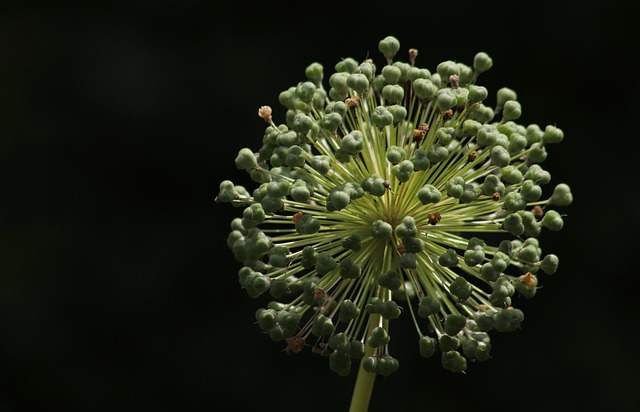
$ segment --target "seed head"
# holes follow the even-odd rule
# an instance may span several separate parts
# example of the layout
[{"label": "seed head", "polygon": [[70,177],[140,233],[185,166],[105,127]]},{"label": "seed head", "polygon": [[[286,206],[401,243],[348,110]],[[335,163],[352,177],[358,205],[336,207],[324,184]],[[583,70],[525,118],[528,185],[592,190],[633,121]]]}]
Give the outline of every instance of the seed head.
[{"label": "seed head", "polygon": [[533,298],[544,275],[557,273],[560,258],[554,254],[543,255],[538,237],[544,229],[555,233],[563,228],[565,215],[555,210],[572,204],[573,196],[567,183],[557,184],[548,198],[542,195],[552,176],[540,166],[547,156],[547,149],[565,139],[559,127],[518,124],[522,110],[515,91],[504,87],[497,92],[495,109],[484,105],[488,90],[476,84],[480,74],[490,69],[494,62],[485,52],[478,53],[470,66],[449,60],[429,69],[415,67],[416,49],[409,49],[409,63],[394,60],[401,44],[390,35],[377,45],[387,66],[345,57],[335,65],[336,72],[325,78],[322,65],[314,61],[305,72],[307,79],[295,82],[277,98],[287,111],[278,125],[269,106],[262,106],[257,113],[270,124],[256,140],[259,151],[242,148],[235,159],[236,167],[246,171],[257,186],[250,191],[227,180],[221,182],[216,201],[242,208],[241,216],[232,220],[227,243],[239,265],[238,284],[254,299],[270,295],[256,314],[257,325],[273,340],[286,343],[286,352],[298,353],[312,340],[311,351],[329,357],[329,368],[341,376],[352,372],[352,359],[361,359],[364,371],[388,376],[399,368],[399,361],[391,356],[391,325],[400,315],[414,318],[419,353],[426,358],[440,350],[442,367],[454,372],[465,372],[470,362],[488,360],[491,348],[489,332],[517,331],[525,316],[516,306],[518,298]]}]

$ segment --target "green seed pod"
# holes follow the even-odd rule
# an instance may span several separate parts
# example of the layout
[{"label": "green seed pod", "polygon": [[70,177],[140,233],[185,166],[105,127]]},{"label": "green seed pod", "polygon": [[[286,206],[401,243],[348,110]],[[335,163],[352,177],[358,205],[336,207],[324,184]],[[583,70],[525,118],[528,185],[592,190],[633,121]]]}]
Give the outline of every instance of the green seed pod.
[{"label": "green seed pod", "polygon": [[470,107],[469,118],[477,121],[481,123],[488,123],[494,118],[495,114],[493,109],[480,103],[473,103]]},{"label": "green seed pod", "polygon": [[361,269],[352,259],[347,257],[343,259],[340,263],[340,274],[343,278],[348,279],[355,279],[359,277],[361,273]]},{"label": "green seed pod", "polygon": [[542,169],[540,165],[534,164],[529,167],[527,171],[524,175],[524,179],[531,180],[537,184],[543,185],[549,183],[550,179],[550,174]]},{"label": "green seed pod", "polygon": [[316,265],[318,254],[312,246],[306,246],[303,250],[301,256],[301,266],[306,269],[312,268]]},{"label": "green seed pod", "polygon": [[390,340],[390,338],[386,330],[382,327],[377,327],[372,330],[371,334],[367,340],[367,345],[376,348],[388,344]]},{"label": "green seed pod", "polygon": [[291,168],[302,167],[305,163],[306,158],[307,154],[300,146],[295,145],[290,147],[287,153],[285,160],[286,165]]},{"label": "green seed pod", "polygon": [[527,161],[530,163],[541,163],[547,158],[547,153],[545,147],[540,143],[533,143],[527,153]]},{"label": "green seed pod", "polygon": [[390,126],[393,122],[394,119],[392,114],[383,106],[377,106],[374,110],[371,116],[371,121],[377,128],[381,129],[386,126]]},{"label": "green seed pod", "polygon": [[492,126],[484,125],[478,129],[477,134],[477,142],[479,146],[483,147],[492,146],[496,144],[498,132]]},{"label": "green seed pod", "polygon": [[456,105],[455,107],[459,109],[464,109],[468,102],[468,93],[469,95],[468,89],[464,88],[455,88],[457,89],[453,89],[453,93],[456,97]]},{"label": "green seed pod", "polygon": [[395,230],[396,235],[402,238],[413,237],[417,236],[418,232],[415,219],[410,216],[406,216],[400,224],[398,224]]},{"label": "green seed pod", "polygon": [[338,267],[337,263],[331,255],[327,252],[320,252],[317,257],[315,268],[316,273],[321,276],[325,275]]},{"label": "green seed pod", "polygon": [[329,156],[323,155],[315,155],[310,161],[311,167],[323,175],[327,174],[331,167],[330,160]]},{"label": "green seed pod", "polygon": [[296,97],[307,104],[312,102],[313,97],[316,90],[316,85],[312,82],[302,82],[298,84],[295,90]]},{"label": "green seed pod", "polygon": [[372,227],[371,234],[374,238],[386,238],[390,237],[393,232],[392,226],[388,223],[381,220],[377,220],[372,223]]},{"label": "green seed pod", "polygon": [[417,262],[416,255],[413,253],[404,253],[406,254],[400,256],[400,258],[399,263],[401,268],[406,269],[416,269],[417,267]]},{"label": "green seed pod", "polygon": [[504,197],[504,201],[503,208],[510,212],[514,212],[525,209],[527,203],[521,193],[517,192],[510,192]]},{"label": "green seed pod", "polygon": [[514,120],[518,119],[522,115],[522,111],[520,103],[515,100],[510,100],[505,102],[503,110],[503,118],[507,120]]},{"label": "green seed pod", "polygon": [[426,336],[424,336],[419,339],[419,351],[421,356],[425,358],[430,358],[435,352],[437,345],[436,339]]},{"label": "green seed pod", "polygon": [[555,187],[551,197],[549,199],[549,205],[560,206],[567,206],[571,204],[573,200],[573,197],[570,188],[567,184],[561,183]]},{"label": "green seed pod", "polygon": [[561,216],[557,211],[553,210],[548,210],[545,214],[542,219],[542,225],[548,229],[554,231],[558,231],[562,229],[563,225],[563,220]]},{"label": "green seed pod", "polygon": [[275,310],[261,308],[256,311],[255,316],[256,321],[257,321],[259,326],[262,330],[267,331],[274,327],[277,323],[276,318],[276,314]]},{"label": "green seed pod", "polygon": [[280,93],[279,96],[279,102],[288,109],[292,109],[291,110],[295,109],[295,104],[298,99],[295,94],[295,87],[294,87]]},{"label": "green seed pod", "polygon": [[441,194],[439,190],[435,186],[428,184],[426,184],[418,191],[417,196],[421,203],[424,205],[431,203],[438,203],[441,199]]},{"label": "green seed pod", "polygon": [[235,160],[236,168],[243,170],[250,170],[257,167],[257,161],[255,155],[251,150],[247,148],[242,148],[239,152]]},{"label": "green seed pod", "polygon": [[519,169],[512,165],[509,165],[502,168],[502,173],[501,178],[505,183],[510,184],[516,184],[522,182],[523,176],[522,172]]},{"label": "green seed pod", "polygon": [[515,91],[506,87],[502,87],[504,88],[499,89],[497,93],[497,107],[501,108],[504,107],[507,101],[513,101],[517,100],[517,95]]},{"label": "green seed pod", "polygon": [[464,179],[460,176],[455,176],[448,181],[445,185],[445,188],[448,196],[458,199],[461,197],[464,191],[464,183],[465,185]]},{"label": "green seed pod", "polygon": [[417,171],[422,171],[427,170],[430,166],[430,162],[427,155],[427,152],[422,149],[418,149],[414,151],[414,152],[410,160],[413,164],[414,170]]},{"label": "green seed pod", "polygon": [[472,68],[462,63],[457,63],[457,65],[459,69],[459,82],[460,86],[465,86],[470,83],[473,79],[474,73]]},{"label": "green seed pod", "polygon": [[[307,203],[312,195],[312,191],[305,181],[298,179],[291,186],[289,190],[289,194],[294,201],[302,203]],[[313,186],[310,187],[313,188]]]},{"label": "green seed pod", "polygon": [[341,322],[349,322],[353,320],[358,318],[360,313],[360,309],[350,300],[345,300],[340,304],[339,318]]},{"label": "green seed pod", "polygon": [[547,125],[545,129],[542,138],[545,144],[551,144],[560,143],[563,139],[564,135],[561,129],[551,125]]},{"label": "green seed pod", "polygon": [[284,330],[280,325],[276,324],[274,327],[269,330],[269,336],[274,342],[278,342],[284,339]]},{"label": "green seed pod", "polygon": [[399,363],[397,359],[387,355],[386,355],[378,360],[377,370],[376,368],[377,373],[383,376],[388,376],[397,371],[399,367]]},{"label": "green seed pod", "polygon": [[423,251],[425,247],[424,241],[423,241],[419,238],[405,238],[402,243],[403,243],[406,252],[409,253],[415,254],[419,253]]},{"label": "green seed pod", "polygon": [[456,106],[457,102],[457,97],[455,93],[453,93],[451,89],[445,88],[446,89],[441,89],[437,92],[436,99],[436,104],[437,108],[441,111],[445,111],[452,108]]},{"label": "green seed pod", "polygon": [[370,82],[374,77],[376,70],[375,66],[371,63],[367,61],[363,62],[363,64],[362,62],[354,72],[355,73],[361,73],[365,75]]},{"label": "green seed pod", "polygon": [[305,214],[299,221],[295,223],[295,227],[296,231],[300,234],[313,234],[319,231],[321,226],[320,221],[311,215]]},{"label": "green seed pod", "polygon": [[258,272],[254,272],[252,276],[247,277],[246,282],[245,288],[249,297],[256,298],[264,293],[269,290],[270,284],[270,278]]},{"label": "green seed pod", "polygon": [[279,180],[277,181],[273,181],[268,183],[266,187],[267,195],[273,197],[284,197],[289,191],[291,185],[288,181],[284,180]]},{"label": "green seed pod", "polygon": [[353,234],[347,236],[342,239],[342,247],[349,250],[358,251],[361,249],[361,235],[357,233],[353,233]]},{"label": "green seed pod", "polygon": [[332,88],[338,93],[345,94],[349,92],[349,87],[347,83],[347,80],[351,74],[342,72],[338,72],[331,75],[329,79],[329,83]]},{"label": "green seed pod", "polygon": [[368,90],[369,86],[369,81],[366,75],[359,73],[352,73],[347,79],[347,85],[359,94],[362,95]]},{"label": "green seed pod", "polygon": [[406,117],[407,116],[407,112],[404,106],[398,105],[393,105],[389,107],[388,108],[389,112],[392,114],[394,119],[393,122],[396,125],[403,121]]},{"label": "green seed pod", "polygon": [[358,340],[352,340],[349,345],[349,354],[352,358],[359,359],[363,358],[365,353],[365,348],[364,343]]},{"label": "green seed pod", "polygon": [[454,336],[458,334],[466,326],[467,320],[465,316],[457,314],[449,314],[445,319],[444,326],[444,330],[447,335]]},{"label": "green seed pod", "polygon": [[503,299],[507,297],[511,297],[515,293],[515,289],[513,285],[507,276],[501,276],[496,280],[492,286],[492,292],[490,296],[491,299]]},{"label": "green seed pod", "polygon": [[527,141],[526,137],[518,133],[514,133],[509,136],[509,143],[507,148],[510,154],[513,155],[517,154],[521,152],[525,149],[527,145]]},{"label": "green seed pod", "polygon": [[268,252],[269,260],[269,264],[275,267],[287,267],[288,263],[287,255],[290,253],[289,249],[283,246],[275,246]]},{"label": "green seed pod", "polygon": [[[312,101],[312,105],[314,109],[318,111],[322,111],[326,102],[327,96],[327,92],[323,89],[316,89],[313,96]],[[312,137],[316,138],[317,136],[317,131],[319,131],[319,128]],[[313,132],[313,128],[312,126],[312,130]]]},{"label": "green seed pod", "polygon": [[359,154],[362,150],[364,146],[364,142],[362,133],[358,130],[354,130],[345,136],[342,141],[342,147],[345,152],[351,155],[355,155]]},{"label": "green seed pod", "polygon": [[227,238],[227,247],[232,248],[234,243],[239,240],[244,240],[244,236],[241,232],[237,230],[233,230],[229,235]]},{"label": "green seed pod", "polygon": [[311,129],[313,121],[310,117],[303,113],[298,113],[294,116],[293,121],[292,128],[295,132],[303,134],[307,134]]},{"label": "green seed pod", "polygon": [[459,276],[450,284],[449,289],[450,293],[460,299],[467,299],[471,294],[473,289],[471,284],[467,280]]},{"label": "green seed pod", "polygon": [[305,70],[305,75],[310,81],[314,82],[316,86],[320,84],[323,78],[323,67],[320,63],[314,62],[309,65]]},{"label": "green seed pod", "polygon": [[270,287],[269,292],[273,298],[279,299],[290,293],[289,284],[286,279],[272,279]]},{"label": "green seed pod", "polygon": [[525,229],[523,224],[522,217],[516,213],[506,216],[503,222],[503,228],[515,236],[519,236],[523,234]]},{"label": "green seed pod", "polygon": [[475,319],[476,324],[478,328],[481,332],[487,332],[493,329],[493,325],[494,321],[493,317],[485,314],[480,316]]},{"label": "green seed pod", "polygon": [[473,62],[473,67],[476,72],[479,73],[485,72],[491,68],[493,64],[493,62],[491,58],[486,52],[480,52],[475,55]]},{"label": "green seed pod", "polygon": [[432,100],[436,95],[438,91],[438,87],[428,79],[419,78],[414,81],[412,85],[414,91],[417,97],[422,100]]},{"label": "green seed pod", "polygon": [[427,157],[430,162],[434,164],[440,163],[445,160],[449,157],[449,152],[447,148],[437,143],[436,143],[429,146],[427,150]]},{"label": "green seed pod", "polygon": [[463,353],[467,358],[474,359],[476,356],[478,345],[478,341],[477,341],[473,339],[468,339],[463,342],[462,349]]},{"label": "green seed pod", "polygon": [[410,179],[413,172],[413,163],[409,160],[404,160],[391,168],[392,175],[396,177],[400,182],[406,182]]},{"label": "green seed pod", "polygon": [[332,335],[328,341],[328,346],[335,351],[339,351],[344,353],[349,351],[350,347],[349,337],[343,332]]},{"label": "green seed pod", "polygon": [[476,187],[475,183],[469,183],[464,185],[463,189],[463,193],[459,200],[460,200],[460,203],[469,203],[477,199],[478,195],[478,191]]},{"label": "green seed pod", "polygon": [[378,364],[378,359],[375,357],[371,356],[366,358],[363,362],[363,368],[366,372],[371,373],[375,373],[377,372]]},{"label": "green seed pod", "polygon": [[444,368],[453,372],[464,372],[467,368],[467,363],[466,359],[460,353],[456,351],[443,352],[441,360]]},{"label": "green seed pod", "polygon": [[251,205],[244,209],[243,213],[242,224],[246,229],[251,228],[259,225],[264,222],[266,216],[261,204],[257,203]]},{"label": "green seed pod", "polygon": [[496,331],[501,332],[510,331],[514,331],[517,329],[524,319],[524,315],[522,311],[518,309],[502,309],[497,312],[494,316],[494,327]]},{"label": "green seed pod", "polygon": [[384,195],[386,191],[385,182],[383,179],[376,175],[373,175],[363,180],[362,185],[363,190],[375,196],[380,196]]},{"label": "green seed pod", "polygon": [[421,318],[426,318],[439,312],[441,305],[438,299],[430,295],[427,295],[420,300],[419,305],[418,313]]},{"label": "green seed pod", "polygon": [[220,183],[219,188],[219,192],[216,198],[216,201],[227,203],[232,201],[239,197],[236,191],[235,186],[231,180],[225,180]]},{"label": "green seed pod", "polygon": [[478,103],[484,101],[488,96],[488,91],[485,87],[481,86],[473,85],[469,85],[468,88],[469,93],[468,94],[468,99],[469,103]]},{"label": "green seed pod", "polygon": [[392,65],[388,65],[383,67],[381,72],[387,85],[397,84],[399,82],[402,72],[398,67]]},{"label": "green seed pod", "polygon": [[458,338],[447,335],[442,335],[439,339],[439,347],[441,351],[442,352],[446,352],[450,351],[455,350],[460,346],[460,341]]},{"label": "green seed pod", "polygon": [[378,75],[374,77],[373,82],[373,86],[374,90],[378,93],[382,93],[382,89],[387,85],[387,83],[383,75]]},{"label": "green seed pod", "polygon": [[289,147],[295,145],[298,141],[298,136],[296,132],[294,131],[288,131],[286,132],[280,133],[276,138],[276,143],[278,146]]},{"label": "green seed pod", "polygon": [[331,353],[329,357],[329,366],[332,371],[336,373],[340,376],[344,377],[348,376],[351,372],[351,359],[348,353],[344,353],[340,351],[336,351]]},{"label": "green seed pod", "polygon": [[403,160],[405,156],[405,152],[404,148],[397,146],[389,146],[386,152],[386,157],[389,162],[395,165],[399,163]]},{"label": "green seed pod", "polygon": [[480,248],[475,248],[473,249],[469,249],[464,252],[464,260],[466,265],[470,266],[474,266],[483,262],[485,257],[484,249]]},{"label": "green seed pod", "polygon": [[388,61],[391,61],[398,51],[400,47],[400,42],[395,37],[391,36],[387,36],[379,42],[378,46],[378,50],[383,54]]},{"label": "green seed pod", "polygon": [[350,197],[349,194],[341,190],[336,187],[332,191],[327,198],[327,210],[341,210],[347,207],[350,201]]},{"label": "green seed pod", "polygon": [[498,193],[501,197],[505,192],[505,185],[501,182],[499,177],[493,174],[490,174],[486,176],[484,181],[481,187],[482,194],[487,196],[491,196],[495,193]]},{"label": "green seed pod", "polygon": [[408,78],[411,82],[415,82],[418,79],[430,79],[431,75],[430,71],[426,69],[422,69],[417,67],[411,67],[408,72]]},{"label": "green seed pod", "polygon": [[460,68],[455,62],[451,61],[446,61],[441,63],[437,67],[437,72],[440,76],[443,81],[448,81],[449,77],[452,75],[460,76]]},{"label": "green seed pod", "polygon": [[311,331],[314,335],[319,337],[328,336],[332,334],[335,329],[331,319],[323,315],[319,314],[316,317],[313,322]]},{"label": "green seed pod", "polygon": [[387,301],[382,304],[382,309],[380,313],[383,318],[390,320],[396,319],[400,316],[401,312],[396,302],[392,301]]},{"label": "green seed pod", "polygon": [[342,60],[335,65],[335,71],[338,72],[342,72],[351,73],[355,71],[358,66],[358,62],[354,59],[349,57]]},{"label": "green seed pod", "polygon": [[490,157],[491,161],[491,165],[502,167],[509,165],[510,161],[510,155],[508,151],[504,147],[495,145],[497,146],[492,147]]},{"label": "green seed pod", "polygon": [[400,76],[399,83],[401,84],[405,84],[408,80],[409,76],[409,72],[412,67],[410,64],[404,62],[398,61],[393,63],[393,67],[398,68],[400,71]]},{"label": "green seed pod", "polygon": [[379,275],[377,279],[379,286],[392,290],[396,290],[401,287],[403,283],[401,274],[395,271],[391,270],[391,271],[384,272]]},{"label": "green seed pod", "polygon": [[388,104],[396,104],[402,101],[404,97],[404,88],[396,84],[390,84],[383,87],[382,91],[382,95],[385,100]]},{"label": "green seed pod", "polygon": [[546,275],[551,275],[555,273],[558,267],[559,263],[559,259],[556,255],[552,254],[547,254],[540,262],[540,269],[544,271]]},{"label": "green seed pod", "polygon": [[445,253],[440,256],[438,262],[441,266],[446,267],[454,267],[458,265],[458,256],[455,250],[450,248],[449,247]]}]

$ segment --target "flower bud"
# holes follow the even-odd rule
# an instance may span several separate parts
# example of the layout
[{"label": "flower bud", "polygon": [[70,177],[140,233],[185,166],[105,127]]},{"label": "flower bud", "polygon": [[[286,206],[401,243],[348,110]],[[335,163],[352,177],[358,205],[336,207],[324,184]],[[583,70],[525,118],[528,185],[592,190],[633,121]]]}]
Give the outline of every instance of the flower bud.
[{"label": "flower bud", "polygon": [[379,42],[378,46],[378,50],[386,57],[388,61],[391,61],[398,51],[400,47],[400,42],[394,36],[388,36]]},{"label": "flower bud", "polygon": [[473,67],[476,72],[479,73],[485,72],[491,68],[493,64],[491,57],[487,53],[483,52],[478,52],[475,56],[473,60]]}]

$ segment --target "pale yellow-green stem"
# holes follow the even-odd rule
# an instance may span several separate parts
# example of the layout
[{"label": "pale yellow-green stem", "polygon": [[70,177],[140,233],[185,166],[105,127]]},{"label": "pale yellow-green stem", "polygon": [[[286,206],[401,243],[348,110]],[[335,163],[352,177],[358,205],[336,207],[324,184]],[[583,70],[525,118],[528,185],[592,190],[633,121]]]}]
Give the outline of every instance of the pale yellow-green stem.
[{"label": "pale yellow-green stem", "polygon": [[[375,350],[376,349],[365,343],[365,353],[360,363],[359,369],[355,384],[350,407],[349,412],[367,412],[372,393],[377,373],[370,373],[364,370],[363,365],[366,359],[374,354]],[[368,337],[373,329],[378,326],[380,319],[380,315],[370,315],[367,335]]]}]

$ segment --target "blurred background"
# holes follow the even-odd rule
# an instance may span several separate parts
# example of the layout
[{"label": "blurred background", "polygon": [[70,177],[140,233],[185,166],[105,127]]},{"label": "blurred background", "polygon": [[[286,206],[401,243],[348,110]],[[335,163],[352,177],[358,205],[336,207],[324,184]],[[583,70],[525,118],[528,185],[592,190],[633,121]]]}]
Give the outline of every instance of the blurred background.
[{"label": "blurred background", "polygon": [[212,202],[223,179],[255,187],[233,162],[240,147],[259,147],[265,124],[255,115],[259,105],[272,105],[277,123],[285,120],[277,94],[304,79],[304,67],[317,60],[329,74],[342,57],[371,58],[384,65],[376,44],[388,34],[398,37],[402,49],[419,48],[418,65],[433,70],[440,61],[455,60],[470,64],[476,52],[485,51],[493,57],[495,67],[480,78],[491,94],[504,85],[516,90],[523,107],[522,123],[555,124],[565,131],[564,143],[551,147],[545,165],[555,183],[570,182],[576,202],[566,209],[565,230],[541,236],[543,251],[561,256],[558,274],[540,279],[543,287],[532,301],[517,300],[527,317],[520,332],[493,335],[493,360],[471,365],[466,375],[444,371],[438,360],[418,357],[417,337],[407,319],[399,319],[391,349],[402,365],[398,374],[376,380],[372,412],[414,407],[456,410],[507,408],[519,411],[549,410],[630,411],[640,408],[636,392],[640,380],[636,331],[637,268],[632,268],[637,241],[624,235],[639,227],[640,204],[631,175],[637,167],[638,141],[637,31],[624,1],[538,3],[535,7],[460,1],[453,3],[355,1],[341,4],[225,3],[166,0],[77,4],[63,2],[1,6],[0,14],[0,411],[49,410],[83,411],[264,410],[347,410],[355,375],[344,379],[329,371],[328,360],[306,351],[292,357],[258,330],[252,314],[269,299],[252,300],[238,287],[237,264],[225,244],[229,221],[242,211]]}]

